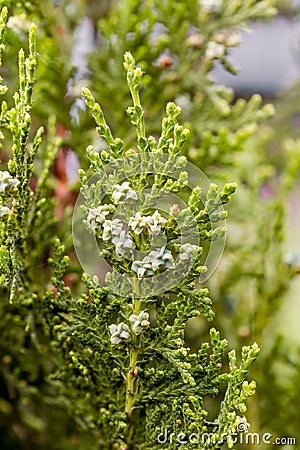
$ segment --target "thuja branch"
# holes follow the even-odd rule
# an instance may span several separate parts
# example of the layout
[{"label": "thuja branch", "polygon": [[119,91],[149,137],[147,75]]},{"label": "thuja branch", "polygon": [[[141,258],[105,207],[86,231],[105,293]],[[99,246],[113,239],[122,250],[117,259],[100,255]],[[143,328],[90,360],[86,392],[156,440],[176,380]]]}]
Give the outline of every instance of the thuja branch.
[{"label": "thuja branch", "polygon": [[[49,143],[42,167],[42,174],[35,189],[32,189],[35,160],[42,144],[43,126],[35,132],[32,143],[30,136],[32,132],[32,109],[33,101],[32,96],[37,62],[36,53],[36,27],[32,24],[29,29],[28,44],[28,55],[22,48],[18,53],[18,71],[19,85],[18,89],[12,96],[13,102],[1,101],[0,124],[0,139],[4,139],[10,136],[11,145],[10,152],[11,156],[7,164],[7,170],[0,170],[0,210],[1,224],[0,243],[8,257],[2,264],[1,271],[0,284],[6,287],[10,286],[10,298],[11,302],[30,291],[32,282],[30,278],[29,268],[40,265],[44,261],[45,249],[50,238],[48,233],[54,221],[53,216],[54,201],[45,200],[52,195],[49,180],[49,170],[54,161],[58,147],[54,145],[55,138]],[[5,47],[3,41],[7,9],[3,7],[0,17],[0,57]],[[7,86],[0,84],[0,95],[8,91]],[[47,173],[44,178],[44,175],[47,167]]]},{"label": "thuja branch", "polygon": [[[167,105],[160,138],[146,137],[144,115],[139,96],[143,73],[130,54],[126,52],[124,65],[127,71],[127,79],[134,105],[126,110],[136,131],[137,143],[135,150],[127,148],[120,139],[113,137],[100,106],[88,90],[84,89],[83,94],[97,124],[100,135],[109,147],[99,153],[89,146],[88,151],[93,178],[90,183],[86,172],[80,171],[81,184],[83,224],[92,237],[91,246],[94,252],[95,241],[102,245],[100,252],[111,268],[105,275],[105,286],[100,285],[92,274],[85,274],[84,281],[88,288],[88,294],[72,301],[61,283],[56,284],[61,299],[67,297],[65,313],[72,311],[72,316],[54,328],[66,348],[73,347],[65,354],[68,364],[62,375],[66,386],[72,378],[72,393],[76,383],[81,390],[80,381],[89,389],[97,392],[94,402],[81,400],[81,412],[99,432],[99,447],[103,449],[141,450],[158,448],[157,436],[165,429],[173,433],[198,433],[203,437],[207,430],[207,413],[203,405],[204,398],[217,395],[220,384],[227,382],[228,390],[212,431],[215,441],[206,438],[202,444],[202,449],[218,449],[219,431],[229,438],[242,418],[237,414],[245,411],[245,399],[253,393],[253,384],[249,390],[242,384],[253,355],[250,350],[243,353],[241,367],[231,362],[230,373],[221,373],[226,343],[215,329],[211,329],[209,342],[202,343],[198,351],[193,353],[187,346],[184,337],[186,323],[190,319],[201,315],[210,322],[214,317],[207,289],[198,289],[198,278],[206,269],[202,241],[212,242],[223,237],[226,231],[222,223],[227,214],[223,208],[237,188],[235,183],[227,183],[221,190],[212,182],[205,194],[199,186],[190,187],[187,159],[180,152],[190,132],[179,124],[180,108],[171,102]],[[57,256],[53,261],[57,273],[62,274],[63,268]],[[106,367],[100,375],[94,367]],[[94,274],[99,270],[99,263],[95,261]],[[89,242],[81,242],[84,248]]]},{"label": "thuja branch", "polygon": [[138,67],[135,66],[135,62],[132,56],[129,52],[126,52],[124,58],[124,66],[127,72],[127,82],[132,96],[133,102],[133,107],[127,108],[127,112],[131,120],[131,123],[135,126],[137,134],[137,138],[139,146],[141,151],[145,151],[146,147],[145,123],[144,118],[144,113],[141,104],[139,94],[139,89],[141,85],[143,74],[142,70]]},{"label": "thuja branch", "polygon": [[[127,375],[126,395],[125,408],[125,412],[129,418],[129,422],[127,430],[125,430],[125,435],[128,446],[130,446],[131,441],[133,433],[134,422],[132,416],[134,412],[134,407],[137,401],[138,397],[139,390],[138,367],[138,361],[140,346],[141,344],[139,335],[136,335],[132,330],[131,335],[132,339],[130,349],[130,368]],[[133,316],[138,317],[141,311],[141,301],[138,299],[133,299],[132,309],[133,311]]]}]

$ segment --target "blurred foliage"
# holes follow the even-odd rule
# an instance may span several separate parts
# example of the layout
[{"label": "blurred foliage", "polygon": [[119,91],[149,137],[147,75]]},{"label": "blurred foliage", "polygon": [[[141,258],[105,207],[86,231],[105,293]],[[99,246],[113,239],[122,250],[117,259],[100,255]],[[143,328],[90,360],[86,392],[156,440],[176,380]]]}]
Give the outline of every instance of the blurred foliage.
[{"label": "blurred foliage", "polygon": [[[236,71],[227,54],[229,49],[239,44],[239,28],[247,26],[253,20],[273,17],[277,4],[284,13],[292,11],[289,2],[253,0],[224,0],[220,10],[207,10],[203,5],[214,2],[184,1],[138,1],[134,0],[92,1],[0,1],[9,8],[6,48],[1,73],[10,90],[4,95],[10,109],[13,105],[12,92],[19,89],[16,55],[21,46],[28,52],[27,36],[30,23],[35,22],[38,28],[36,83],[33,94],[32,121],[25,150],[31,147],[36,129],[43,124],[46,129],[46,138],[35,158],[30,184],[33,205],[27,217],[37,216],[28,237],[13,235],[19,249],[21,240],[26,241],[26,253],[18,256],[20,264],[18,285],[24,286],[20,292],[17,288],[13,305],[8,304],[9,286],[2,287],[1,318],[1,397],[0,401],[1,447],[9,449],[46,448],[90,448],[90,437],[84,434],[82,443],[78,440],[75,422],[65,418],[63,400],[47,380],[57,362],[51,350],[49,329],[40,300],[45,289],[52,285],[47,260],[51,246],[51,237],[59,236],[71,258],[72,264],[64,280],[74,292],[78,292],[80,270],[76,265],[70,232],[70,215],[78,187],[72,161],[77,157],[82,167],[88,167],[85,148],[91,141],[100,151],[106,144],[96,135],[91,117],[84,111],[80,90],[83,84],[90,87],[101,104],[114,132],[133,146],[134,131],[129,126],[123,111],[130,102],[124,75],[121,69],[124,51],[130,51],[146,73],[144,89],[141,93],[147,121],[147,133],[158,135],[163,104],[175,100],[183,109],[183,120],[192,132],[189,148],[184,148],[188,158],[195,163],[215,182],[238,181],[239,191],[230,208],[229,236],[221,265],[209,284],[216,314],[215,325],[234,347],[250,343],[255,339],[261,344],[264,329],[280,305],[291,280],[299,271],[299,262],[285,254],[285,235],[284,224],[286,199],[297,178],[300,165],[300,146],[297,127],[299,87],[295,87],[278,99],[275,118],[264,122],[273,115],[273,108],[256,95],[248,100],[236,98],[232,90],[214,84],[209,72],[217,60],[230,72]],[[259,430],[298,437],[299,411],[292,406],[296,398],[299,375],[298,354],[292,359],[285,356],[291,351],[276,341],[274,348],[262,354],[251,372],[258,381],[258,393],[250,405],[250,422]],[[206,325],[200,320],[190,322],[188,339],[193,346],[207,333]],[[1,153],[2,169],[6,169],[13,140],[8,130],[4,130],[4,139]],[[13,282],[9,256],[1,246],[1,257],[6,267],[0,271]],[[72,176],[68,175],[66,165],[71,167]],[[40,191],[34,191],[39,179]],[[82,27],[82,17],[88,19]],[[274,417],[273,410],[281,412]]]}]

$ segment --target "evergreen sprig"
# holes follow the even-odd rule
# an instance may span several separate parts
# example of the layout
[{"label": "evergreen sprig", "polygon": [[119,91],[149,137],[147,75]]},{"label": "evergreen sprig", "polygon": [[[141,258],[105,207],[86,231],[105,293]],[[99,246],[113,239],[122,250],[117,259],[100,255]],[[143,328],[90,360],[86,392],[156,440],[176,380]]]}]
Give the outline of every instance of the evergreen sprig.
[{"label": "evergreen sprig", "polygon": [[[44,228],[49,229],[53,221],[53,203],[46,200],[51,188],[48,181],[49,169],[53,163],[59,144],[59,140],[55,135],[55,125],[50,119],[48,144],[45,157],[45,165],[42,169],[42,174],[39,178],[35,192],[32,190],[31,184],[34,177],[34,161],[42,143],[43,127],[37,129],[32,142],[29,136],[31,125],[32,98],[36,64],[36,30],[33,24],[29,31],[29,52],[27,57],[23,49],[19,50],[19,90],[13,94],[13,106],[9,107],[6,101],[2,100],[0,118],[1,135],[4,139],[4,130],[8,131],[12,139],[11,156],[7,165],[7,170],[0,170],[0,201],[2,226],[1,231],[1,240],[3,251],[9,252],[9,258],[4,258],[2,262],[4,275],[1,280],[6,287],[11,284],[10,293],[11,302],[15,297],[18,290],[24,293],[28,282],[27,270],[40,262],[46,245]],[[3,7],[1,15],[0,36],[3,41],[7,9]],[[39,243],[33,252],[32,247],[34,240],[38,242],[42,235],[44,239],[44,246]],[[7,91],[7,87],[3,86],[2,95]],[[34,237],[34,228],[38,234]],[[45,216],[49,219],[46,223]],[[2,48],[5,44],[1,43]]]},{"label": "evergreen sprig", "polygon": [[[209,341],[201,344],[198,351],[192,352],[185,342],[185,328],[188,320],[203,314],[210,322],[214,317],[207,289],[198,287],[199,274],[205,270],[201,245],[193,243],[198,237],[212,241],[223,236],[226,230],[222,227],[212,229],[211,222],[220,223],[226,216],[222,204],[227,203],[236,189],[235,183],[226,184],[221,191],[211,183],[203,203],[199,187],[189,190],[186,208],[173,204],[168,212],[160,213],[155,205],[168,194],[177,195],[186,192],[189,178],[186,159],[179,151],[190,133],[178,123],[181,109],[172,103],[168,103],[160,139],[146,136],[144,117],[139,95],[142,79],[142,72],[129,52],[123,58],[134,106],[126,110],[136,130],[137,140],[136,150],[127,150],[119,140],[113,138],[100,107],[89,90],[83,88],[83,94],[97,124],[99,134],[108,144],[108,149],[99,153],[88,147],[93,182],[89,182],[88,173],[81,172],[84,222],[85,226],[101,245],[101,253],[113,270],[105,276],[105,287],[101,287],[97,278],[85,274],[84,279],[88,292],[73,300],[61,280],[66,264],[62,257],[62,247],[58,246],[51,263],[55,269],[54,285],[58,293],[47,296],[52,309],[53,330],[64,350],[65,362],[54,378],[64,396],[68,397],[69,407],[86,425],[98,432],[98,441],[100,449],[160,449],[159,438],[160,433],[189,436],[198,433],[202,448],[219,448],[224,441],[231,447],[231,437],[246,409],[245,400],[254,393],[254,384],[244,381],[249,368],[258,353],[258,345],[243,348],[241,362],[237,364],[234,354],[230,353],[229,373],[222,372],[224,354],[227,343],[215,329],[211,328]],[[224,381],[227,385],[225,396],[208,437],[209,424],[203,402],[206,397],[216,396]],[[179,448],[181,443],[166,441],[166,448]],[[193,448],[195,442],[188,440],[186,448]],[[182,233],[189,238],[184,242],[179,241]],[[107,162],[110,170],[105,173]]]}]

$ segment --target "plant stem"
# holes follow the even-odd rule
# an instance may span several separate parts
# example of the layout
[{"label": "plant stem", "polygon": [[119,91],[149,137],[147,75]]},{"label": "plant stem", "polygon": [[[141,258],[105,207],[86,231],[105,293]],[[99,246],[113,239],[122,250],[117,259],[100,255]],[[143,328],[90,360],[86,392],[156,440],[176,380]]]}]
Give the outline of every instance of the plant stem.
[{"label": "plant stem", "polygon": [[[139,386],[137,368],[138,354],[140,346],[140,337],[132,332],[132,343],[130,351],[130,366],[129,370],[127,374],[126,385],[126,390],[125,411],[128,417],[128,425],[125,433],[126,441],[129,450],[131,447],[131,442],[134,426],[133,417],[133,412],[136,401],[138,396]],[[138,315],[141,309],[141,301],[134,297],[132,306],[133,314]]]}]

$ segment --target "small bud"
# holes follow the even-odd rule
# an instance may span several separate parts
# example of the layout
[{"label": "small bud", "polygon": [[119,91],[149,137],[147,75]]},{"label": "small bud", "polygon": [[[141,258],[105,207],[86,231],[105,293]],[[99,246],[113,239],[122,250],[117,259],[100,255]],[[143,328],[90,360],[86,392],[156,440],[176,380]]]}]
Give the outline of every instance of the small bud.
[{"label": "small bud", "polygon": [[202,36],[199,33],[195,32],[196,33],[192,33],[187,39],[186,42],[188,47],[195,47],[199,48],[202,46],[203,42]]},{"label": "small bud", "polygon": [[180,209],[178,204],[173,204],[170,208],[170,213],[171,215],[176,214],[178,213]]},{"label": "small bud", "polygon": [[218,33],[214,36],[215,43],[216,42],[220,44],[226,44],[227,40],[227,33],[226,33],[223,31],[222,31]]},{"label": "small bud", "polygon": [[227,37],[226,44],[229,47],[237,47],[241,42],[241,37],[239,33],[233,32]]},{"label": "small bud", "polygon": [[243,339],[249,338],[250,336],[250,330],[248,326],[241,326],[238,331],[238,336]]},{"label": "small bud", "polygon": [[5,206],[1,206],[0,209],[0,217],[2,217],[7,215],[12,211],[7,207]]},{"label": "small bud", "polygon": [[173,65],[173,61],[174,62],[172,57],[166,53],[163,53],[158,57],[157,64],[161,69],[168,69]]},{"label": "small bud", "polygon": [[213,41],[210,41],[207,46],[207,48],[205,54],[207,58],[211,60],[215,59],[219,59],[223,57],[225,54],[225,49],[224,45]]}]

